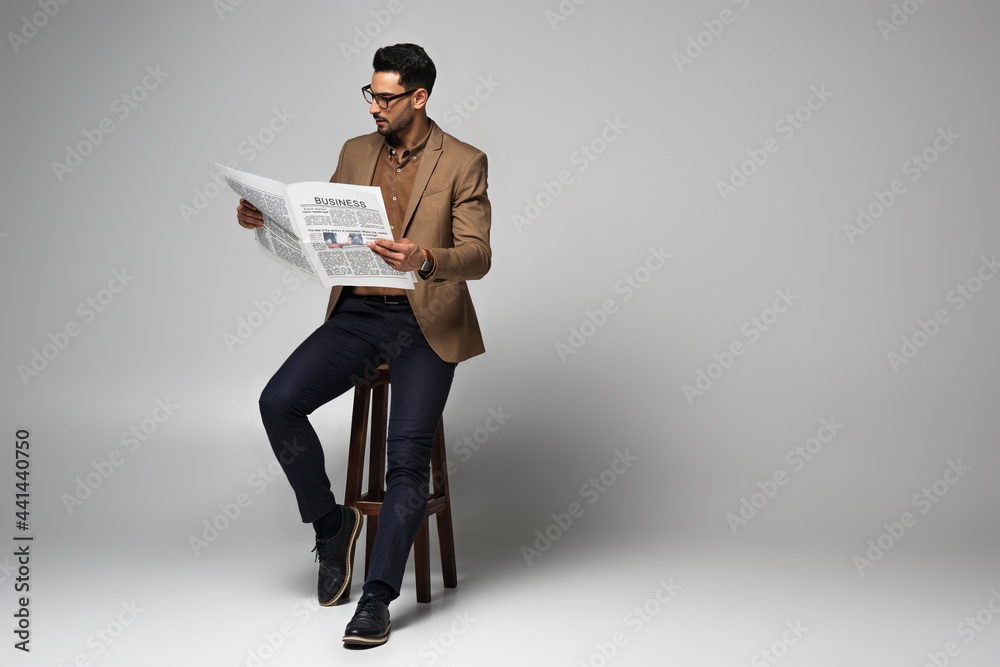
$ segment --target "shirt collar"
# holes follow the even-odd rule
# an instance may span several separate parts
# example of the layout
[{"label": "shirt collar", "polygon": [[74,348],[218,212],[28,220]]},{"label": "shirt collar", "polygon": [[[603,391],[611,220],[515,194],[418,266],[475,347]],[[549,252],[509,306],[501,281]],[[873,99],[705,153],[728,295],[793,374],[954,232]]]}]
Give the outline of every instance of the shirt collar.
[{"label": "shirt collar", "polygon": [[408,160],[413,161],[420,156],[428,141],[435,125],[434,120],[428,119],[429,123],[428,129],[424,136],[411,148],[407,150],[400,151],[390,143],[389,136],[383,137],[387,153],[391,159],[395,159],[400,162]]}]

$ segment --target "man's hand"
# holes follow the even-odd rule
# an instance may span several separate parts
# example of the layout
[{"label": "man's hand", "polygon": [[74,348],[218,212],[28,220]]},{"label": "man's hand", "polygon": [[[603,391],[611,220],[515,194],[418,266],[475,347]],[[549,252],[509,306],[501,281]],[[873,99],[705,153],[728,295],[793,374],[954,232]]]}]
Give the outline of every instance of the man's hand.
[{"label": "man's hand", "polygon": [[237,213],[238,223],[243,227],[249,229],[256,229],[263,226],[263,214],[255,207],[244,199],[240,198],[240,203],[237,209]]},{"label": "man's hand", "polygon": [[374,252],[384,259],[389,266],[399,271],[415,271],[420,269],[426,259],[425,254],[421,248],[407,238],[404,238],[397,242],[383,239],[378,239],[367,244]]}]

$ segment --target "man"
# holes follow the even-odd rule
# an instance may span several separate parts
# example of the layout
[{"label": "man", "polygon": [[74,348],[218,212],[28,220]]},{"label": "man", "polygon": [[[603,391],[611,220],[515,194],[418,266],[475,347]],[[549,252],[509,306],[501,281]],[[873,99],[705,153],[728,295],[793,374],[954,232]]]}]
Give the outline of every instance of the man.
[{"label": "man", "polygon": [[[388,358],[392,383],[387,445],[386,494],[379,517],[368,574],[359,603],[343,637],[344,644],[377,645],[386,642],[390,629],[388,604],[399,595],[405,563],[425,515],[433,437],[445,405],[457,363],[484,351],[482,336],[465,281],[485,276],[492,264],[489,237],[491,210],[487,194],[487,162],[485,154],[445,133],[427,116],[426,105],[437,74],[433,63],[422,48],[409,43],[380,48],[374,56],[371,84],[362,89],[377,131],[345,142],[331,182],[380,186],[394,238],[367,244],[394,269],[417,272],[418,280],[413,290],[361,287],[332,288],[325,322],[292,353],[266,386],[260,398],[261,415],[270,443],[295,493],[302,520],[314,524],[319,571],[318,592],[320,604],[332,605],[342,597],[350,572],[350,561],[363,519],[358,510],[337,504],[325,471],[323,449],[307,418],[313,410],[350,389],[371,367]],[[240,225],[251,230],[263,225],[263,214],[242,199],[237,211]]]}]

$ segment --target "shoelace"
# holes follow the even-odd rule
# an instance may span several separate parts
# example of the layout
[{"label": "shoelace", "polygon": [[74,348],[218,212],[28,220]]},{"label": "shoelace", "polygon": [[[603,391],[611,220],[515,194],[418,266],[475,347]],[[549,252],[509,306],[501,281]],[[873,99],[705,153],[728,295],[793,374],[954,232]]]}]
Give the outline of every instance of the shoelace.
[{"label": "shoelace", "polygon": [[328,560],[332,560],[333,554],[332,555],[333,547],[332,543],[318,540],[312,552],[316,552],[316,556],[314,562],[322,560],[324,561]]},{"label": "shoelace", "polygon": [[374,596],[368,595],[370,596],[363,596],[359,601],[356,611],[366,611],[374,616],[379,609],[379,600]]}]

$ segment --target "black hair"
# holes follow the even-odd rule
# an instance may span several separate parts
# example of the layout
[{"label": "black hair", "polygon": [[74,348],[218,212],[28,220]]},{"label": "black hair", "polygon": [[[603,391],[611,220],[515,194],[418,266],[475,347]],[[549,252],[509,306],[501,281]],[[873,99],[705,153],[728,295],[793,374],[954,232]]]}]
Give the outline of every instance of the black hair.
[{"label": "black hair", "polygon": [[393,72],[399,74],[399,84],[406,90],[414,90],[418,88],[424,88],[430,95],[436,76],[436,69],[433,62],[422,47],[414,44],[404,43],[379,48],[374,54],[373,67],[375,72]]}]

